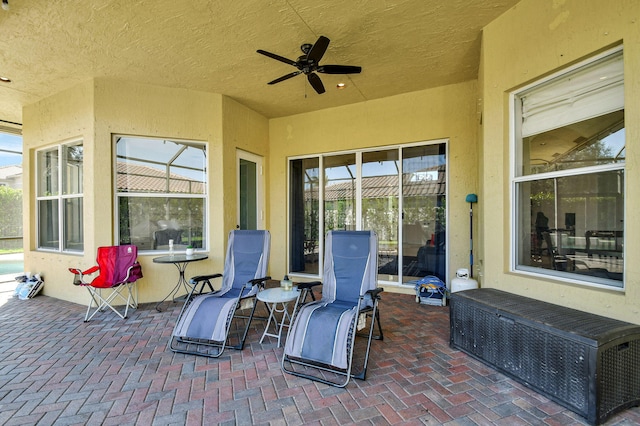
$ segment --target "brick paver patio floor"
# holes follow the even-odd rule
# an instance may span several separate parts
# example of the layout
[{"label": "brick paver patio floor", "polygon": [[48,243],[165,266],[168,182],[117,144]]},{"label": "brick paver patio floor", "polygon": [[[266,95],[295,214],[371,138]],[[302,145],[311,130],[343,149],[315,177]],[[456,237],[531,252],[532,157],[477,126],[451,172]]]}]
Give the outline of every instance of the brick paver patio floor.
[{"label": "brick paver patio floor", "polygon": [[[335,425],[351,424],[504,425],[557,425],[586,424],[580,417],[449,346],[448,307],[435,307],[416,304],[413,296],[383,293],[381,307],[384,341],[374,341],[367,381],[352,380],[344,390],[283,374],[278,363],[283,349],[276,347],[274,338],[265,338],[264,344],[258,344],[265,322],[255,320],[244,351],[227,350],[219,360],[171,353],[167,348],[167,343],[180,308],[179,304],[165,303],[163,312],[157,312],[152,304],[141,306],[122,321],[112,313],[99,314],[89,323],[82,322],[86,307],[44,296],[24,301],[11,297],[13,288],[5,285],[0,290],[0,425],[123,425],[302,424]],[[608,425],[640,425],[640,407],[624,411],[609,420]]]}]

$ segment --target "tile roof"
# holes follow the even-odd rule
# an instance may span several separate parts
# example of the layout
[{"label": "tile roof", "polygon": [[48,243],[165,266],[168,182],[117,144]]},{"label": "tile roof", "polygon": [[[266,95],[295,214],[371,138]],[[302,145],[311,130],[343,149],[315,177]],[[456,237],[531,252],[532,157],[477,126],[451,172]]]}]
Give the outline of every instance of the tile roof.
[{"label": "tile roof", "polygon": [[14,179],[19,177],[22,173],[22,169],[21,165],[9,165],[5,166],[0,166],[0,179]]},{"label": "tile roof", "polygon": [[167,191],[167,176],[165,171],[151,167],[122,162],[118,162],[117,167],[117,190],[120,192],[169,193],[205,194],[205,183],[197,181],[175,173],[169,173],[169,191]]},{"label": "tile roof", "polygon": [[[406,174],[403,177],[403,192],[405,197],[414,197],[438,195],[445,195],[446,188],[445,173],[439,173],[439,178],[437,181],[433,180],[412,180],[414,175]],[[362,198],[384,198],[398,194],[398,175],[386,176],[366,177],[362,179]],[[325,201],[335,201],[347,198],[355,197],[355,187],[353,182],[349,181],[344,181],[326,187],[324,194]],[[318,191],[316,190],[306,191],[305,196],[314,198],[318,198]]]}]

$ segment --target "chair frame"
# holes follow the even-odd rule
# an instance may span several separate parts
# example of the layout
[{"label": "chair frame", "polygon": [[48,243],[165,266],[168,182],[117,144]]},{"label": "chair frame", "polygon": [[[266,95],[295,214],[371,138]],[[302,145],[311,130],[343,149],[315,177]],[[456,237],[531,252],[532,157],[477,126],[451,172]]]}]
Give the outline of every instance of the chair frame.
[{"label": "chair frame", "polygon": [[[85,316],[84,323],[89,321],[99,312],[103,312],[108,307],[117,315],[122,319],[128,318],[128,308],[137,309],[138,305],[137,300],[137,296],[134,287],[135,282],[119,284],[125,286],[127,290],[127,296],[126,298],[114,287],[104,289],[100,288],[94,288],[87,285],[87,289],[90,289],[91,299]],[[123,313],[119,312],[112,304],[112,302],[118,299],[119,298],[125,303],[125,309]],[[111,293],[105,297],[102,296],[102,290],[109,290]],[[95,302],[95,310],[90,314],[92,307]]]}]

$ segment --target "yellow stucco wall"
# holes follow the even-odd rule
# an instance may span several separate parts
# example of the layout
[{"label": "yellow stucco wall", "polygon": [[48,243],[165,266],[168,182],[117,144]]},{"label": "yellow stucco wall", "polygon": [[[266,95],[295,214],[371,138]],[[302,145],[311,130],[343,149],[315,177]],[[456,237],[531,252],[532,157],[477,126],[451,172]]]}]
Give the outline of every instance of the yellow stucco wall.
[{"label": "yellow stucco wall", "polygon": [[[269,199],[270,222],[269,228],[274,236],[287,236],[287,157],[341,151],[449,138],[449,215],[447,228],[449,241],[448,252],[450,256],[449,273],[450,278],[455,277],[455,269],[469,266],[469,210],[465,198],[467,194],[475,192],[477,180],[476,131],[476,81],[417,92],[304,114],[270,120],[270,183],[271,191]],[[272,259],[270,265],[273,277],[281,277],[287,269],[287,238],[278,237],[272,240]]]},{"label": "yellow stucco wall", "polygon": [[[93,256],[63,256],[53,253],[35,251],[37,236],[36,207],[35,199],[36,187],[36,149],[47,147],[73,140],[83,140],[85,161],[95,157],[95,151],[92,147],[94,139],[94,113],[93,108],[95,92],[93,82],[87,81],[75,87],[45,99],[23,109],[23,188],[25,189],[23,201],[23,213],[25,218],[24,235],[24,262],[25,270],[42,275],[46,283],[41,293],[69,300],[78,301],[87,299],[87,294],[82,294],[72,284],[72,277],[66,268],[76,266],[91,266],[95,258],[95,250]],[[95,170],[85,169],[85,187],[93,185],[95,178]],[[93,203],[94,196],[92,192],[85,197],[85,202]],[[91,242],[95,240],[92,234],[85,232],[85,239]],[[95,212],[86,212],[93,217]],[[85,224],[89,218],[85,216]]]},{"label": "yellow stucco wall", "polygon": [[[118,134],[194,140],[207,142],[209,177],[209,234],[210,248],[208,260],[191,264],[187,272],[188,276],[222,271],[228,231],[235,228],[236,160],[236,146],[263,156],[267,155],[268,125],[267,119],[222,95],[102,79],[85,83],[24,108],[24,147],[25,187],[34,195],[35,149],[78,138],[84,141],[84,221],[85,250],[83,255],[64,254],[36,251],[36,239],[35,204],[31,196],[25,197],[25,215],[31,218],[25,234],[25,269],[35,273],[41,273],[45,279],[44,294],[86,305],[88,298],[87,291],[73,286],[69,267],[88,268],[94,264],[97,246],[114,244],[114,219],[112,135]],[[177,280],[177,270],[171,265],[153,264],[151,255],[140,255],[139,260],[143,268],[144,278],[138,282],[139,301],[143,303],[160,300],[168,293]]]},{"label": "yellow stucco wall", "polygon": [[[269,123],[267,119],[259,114],[245,107],[241,104],[227,97],[223,97],[223,113],[224,157],[230,159],[223,164],[225,180],[233,182],[226,188],[230,191],[224,192],[223,207],[224,221],[227,229],[223,237],[226,245],[227,233],[238,225],[237,198],[237,179],[238,173],[236,159],[237,150],[241,150],[263,158],[263,185],[262,189],[265,195],[264,200],[268,199],[269,192],[267,163],[269,152]],[[268,222],[268,209],[264,209],[266,216],[264,222],[266,226]]]},{"label": "yellow stucco wall", "polygon": [[[640,88],[638,76],[640,72],[640,2],[633,0],[606,2],[595,0],[524,0],[487,26],[483,32],[483,47],[479,85],[483,96],[483,123],[481,129],[481,174],[480,215],[482,242],[480,259],[484,266],[484,285],[564,305],[614,318],[640,323],[640,264],[633,261],[640,248],[639,239],[633,237],[640,234],[640,223],[634,219],[640,205],[640,186],[634,184],[639,179],[637,166],[639,153],[640,123],[637,119],[640,106]],[[508,95],[510,91],[621,42],[624,42],[625,82],[626,149],[625,248],[627,255],[625,266],[625,292],[618,292],[567,284],[559,280],[530,278],[509,272],[510,240],[509,156],[510,152],[508,133]]]}]

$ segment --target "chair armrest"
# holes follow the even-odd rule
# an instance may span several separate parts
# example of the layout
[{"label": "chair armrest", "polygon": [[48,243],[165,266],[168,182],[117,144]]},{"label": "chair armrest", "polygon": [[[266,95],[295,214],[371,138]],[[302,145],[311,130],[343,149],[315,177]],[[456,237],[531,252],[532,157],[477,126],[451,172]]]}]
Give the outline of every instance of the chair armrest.
[{"label": "chair armrest", "polygon": [[269,280],[271,279],[270,275],[265,277],[253,279],[249,281],[245,284],[245,288],[250,288],[254,286],[254,285],[258,285],[262,290],[265,286],[265,281]]},{"label": "chair armrest", "polygon": [[195,276],[190,279],[189,282],[193,287],[189,293],[188,298],[191,299],[196,292],[196,288],[198,287],[198,284],[200,284],[200,289],[197,294],[204,294],[205,285],[209,287],[210,292],[214,293],[217,290],[214,290],[213,286],[210,281],[211,279],[219,278],[223,276],[221,273],[215,273],[215,274]]},{"label": "chair armrest", "polygon": [[[265,288],[265,281],[272,279],[270,276],[260,278],[252,279],[245,283],[242,288],[238,297],[239,300],[250,296],[248,296],[251,292],[252,288],[257,285],[259,287],[259,291]],[[245,295],[245,290],[247,291]]]},{"label": "chair armrest", "polygon": [[93,273],[99,270],[99,266],[96,265],[84,271],[78,268],[69,268],[69,271],[75,274],[84,275],[92,274]]},{"label": "chair armrest", "polygon": [[80,269],[74,268],[68,268],[69,271],[73,274],[74,274],[74,279],[73,284],[77,286],[80,285],[86,284],[83,280],[82,272]]},{"label": "chair armrest", "polygon": [[322,282],[320,281],[313,281],[311,282],[301,282],[296,284],[299,290],[308,290],[318,285],[322,285]]},{"label": "chair armrest", "polygon": [[316,298],[313,289],[316,286],[324,284],[320,281],[312,281],[310,282],[302,282],[296,284],[298,288],[301,292],[300,304],[305,304],[307,296],[310,293],[312,301],[316,301]]},{"label": "chair armrest", "polygon": [[380,299],[380,298],[379,294],[384,291],[384,289],[380,287],[373,289],[367,291],[366,294],[370,295],[372,299]]},{"label": "chair armrest", "polygon": [[194,276],[189,280],[190,284],[194,284],[194,285],[200,282],[201,281],[209,281],[209,280],[222,277],[222,274],[218,273],[215,274],[207,275]]},{"label": "chair armrest", "polygon": [[79,279],[74,279],[73,285],[84,285],[88,284],[84,281],[84,275],[89,275],[99,270],[99,266],[94,266],[84,271],[80,270],[82,269],[76,268],[68,268],[69,271],[75,275],[77,275]]}]

